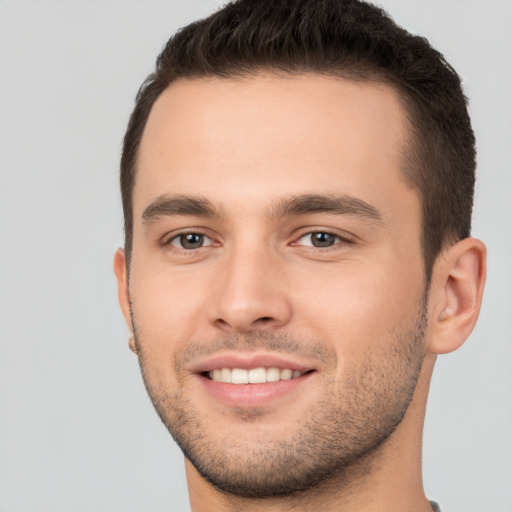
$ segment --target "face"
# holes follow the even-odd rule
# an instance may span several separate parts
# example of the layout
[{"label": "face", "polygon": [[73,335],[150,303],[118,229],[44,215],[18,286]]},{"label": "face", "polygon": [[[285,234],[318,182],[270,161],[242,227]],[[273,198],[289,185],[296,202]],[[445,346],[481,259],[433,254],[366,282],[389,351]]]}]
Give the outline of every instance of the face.
[{"label": "face", "polygon": [[403,180],[400,168],[408,125],[396,94],[388,86],[316,76],[284,77],[261,75],[234,80],[220,79],[182,80],[171,85],[155,103],[143,136],[134,193],[134,231],[129,290],[122,306],[133,328],[145,384],[158,413],[197,471],[217,488],[240,495],[258,497],[284,495],[313,486],[348,471],[364,455],[375,453],[400,423],[411,400],[424,355],[425,287],[420,245],[420,211],[418,197]]}]

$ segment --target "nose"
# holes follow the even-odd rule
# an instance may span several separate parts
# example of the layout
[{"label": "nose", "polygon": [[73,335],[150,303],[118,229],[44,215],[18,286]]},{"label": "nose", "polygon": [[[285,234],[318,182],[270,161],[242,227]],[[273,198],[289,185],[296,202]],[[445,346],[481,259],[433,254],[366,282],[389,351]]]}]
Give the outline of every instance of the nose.
[{"label": "nose", "polygon": [[273,330],[284,326],[290,321],[292,314],[292,306],[286,283],[286,270],[278,257],[263,249],[261,250],[235,251],[225,260],[217,278],[217,290],[213,301],[211,318],[216,328],[226,331],[240,334],[258,330]]}]

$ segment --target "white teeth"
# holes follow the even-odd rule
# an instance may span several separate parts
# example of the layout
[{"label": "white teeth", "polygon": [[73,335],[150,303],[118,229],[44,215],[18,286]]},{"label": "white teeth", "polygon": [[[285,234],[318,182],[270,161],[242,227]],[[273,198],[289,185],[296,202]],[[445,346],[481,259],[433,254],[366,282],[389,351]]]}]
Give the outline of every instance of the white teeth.
[{"label": "white teeth", "polygon": [[280,380],[280,372],[279,368],[273,367],[267,369],[267,382],[276,382]]},{"label": "white teeth", "polygon": [[288,380],[292,378],[292,375],[293,373],[291,369],[282,369],[280,373],[280,380]]},{"label": "white teeth", "polygon": [[231,383],[236,384],[246,384],[249,382],[248,379],[248,371],[244,369],[234,368],[231,372]]},{"label": "white teeth", "polygon": [[221,370],[220,381],[226,383],[231,383],[231,370],[228,368],[224,368]]},{"label": "white teeth", "polygon": [[264,383],[267,381],[267,377],[265,368],[261,367],[262,368],[257,368],[249,370],[248,375],[248,379],[249,383]]},{"label": "white teeth", "polygon": [[282,369],[275,367],[263,368],[265,367],[259,367],[248,370],[239,368],[229,368],[215,369],[208,372],[208,377],[215,382],[238,384],[258,384],[268,382],[276,382],[280,380],[288,380],[300,377],[304,372],[298,370]]}]

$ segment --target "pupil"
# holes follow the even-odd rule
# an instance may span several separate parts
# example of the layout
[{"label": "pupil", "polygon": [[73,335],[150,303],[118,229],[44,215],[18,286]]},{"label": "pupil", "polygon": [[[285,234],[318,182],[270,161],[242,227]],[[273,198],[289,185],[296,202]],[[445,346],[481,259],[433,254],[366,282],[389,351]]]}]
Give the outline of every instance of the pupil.
[{"label": "pupil", "polygon": [[183,248],[188,249],[193,249],[198,248],[202,246],[204,240],[204,236],[199,234],[190,233],[181,236],[180,241]]},{"label": "pupil", "polygon": [[335,236],[329,233],[323,233],[319,232],[312,235],[312,241],[314,246],[317,247],[326,247],[331,246],[334,244],[335,240]]}]

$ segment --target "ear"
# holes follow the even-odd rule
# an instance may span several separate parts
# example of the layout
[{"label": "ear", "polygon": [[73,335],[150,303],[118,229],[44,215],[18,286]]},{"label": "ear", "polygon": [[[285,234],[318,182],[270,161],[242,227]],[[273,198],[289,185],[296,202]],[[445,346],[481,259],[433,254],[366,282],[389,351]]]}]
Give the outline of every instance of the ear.
[{"label": "ear", "polygon": [[429,304],[430,324],[429,349],[436,354],[447,353],[457,349],[463,344],[473,330],[480,310],[486,275],[486,247],[480,240],[473,238],[467,238],[447,248],[438,258],[434,267],[430,292]]},{"label": "ear", "polygon": [[132,351],[137,354],[138,352],[138,348],[134,339],[131,312],[129,290],[128,284],[126,259],[124,251],[118,248],[114,256],[114,271],[116,276],[118,287],[118,299],[125,321],[130,333],[129,346]]}]

